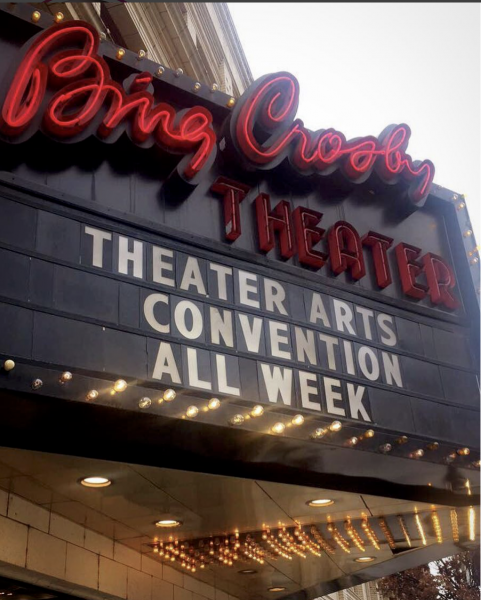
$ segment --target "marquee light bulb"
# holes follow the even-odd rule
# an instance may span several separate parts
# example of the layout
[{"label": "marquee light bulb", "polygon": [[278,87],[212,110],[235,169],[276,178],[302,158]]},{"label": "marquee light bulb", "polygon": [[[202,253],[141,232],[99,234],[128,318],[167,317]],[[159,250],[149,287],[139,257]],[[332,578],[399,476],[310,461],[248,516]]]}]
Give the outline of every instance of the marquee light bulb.
[{"label": "marquee light bulb", "polygon": [[175,72],[175,76],[178,77],[182,76],[183,74],[184,73],[182,68],[177,68]]},{"label": "marquee light bulb", "polygon": [[297,415],[295,415],[291,422],[294,426],[299,426],[303,424],[305,420],[303,416],[299,414]]},{"label": "marquee light bulb", "polygon": [[220,400],[217,398],[211,398],[208,403],[208,409],[213,410],[215,410],[219,408],[221,404]]},{"label": "marquee light bulb", "polygon": [[138,405],[140,409],[145,409],[150,407],[152,403],[151,399],[148,397],[143,397],[139,400]]},{"label": "marquee light bulb", "polygon": [[418,449],[408,455],[411,456],[409,457],[415,459],[419,459],[423,457],[424,455],[424,450],[422,449]]},{"label": "marquee light bulb", "polygon": [[374,437],[375,433],[374,430],[370,429],[366,431],[364,435],[365,438],[370,438]]},{"label": "marquee light bulb", "polygon": [[172,389],[168,389],[164,391],[163,396],[163,400],[167,402],[171,402],[171,401],[175,400],[176,396],[176,391]]},{"label": "marquee light bulb", "polygon": [[159,66],[156,72],[156,75],[159,77],[161,77],[164,73],[165,72],[165,68],[161,66]]},{"label": "marquee light bulb", "polygon": [[244,422],[244,416],[240,414],[237,414],[233,416],[229,421],[230,424],[235,426],[236,425],[242,425]]},{"label": "marquee light bulb", "polygon": [[336,420],[337,421],[333,421],[329,426],[329,430],[332,432],[337,432],[341,430],[342,428],[342,424],[341,422]]},{"label": "marquee light bulb", "polygon": [[198,407],[194,405],[191,405],[186,411],[186,416],[190,418],[194,418],[198,415],[199,411]]},{"label": "marquee light bulb", "polygon": [[194,87],[193,85],[193,90],[196,94],[201,88],[201,86],[200,82],[195,82]]},{"label": "marquee light bulb", "polygon": [[218,91],[219,87],[217,83],[213,83],[211,86],[210,90],[212,93]]},{"label": "marquee light bulb", "polygon": [[250,415],[255,418],[256,417],[262,416],[264,413],[264,407],[260,405],[255,405],[251,411]]},{"label": "marquee light bulb", "polygon": [[120,393],[126,390],[127,388],[127,383],[125,380],[121,379],[117,380],[116,380],[113,386],[114,391]]},{"label": "marquee light bulb", "polygon": [[470,505],[468,512],[469,537],[470,542],[471,541],[475,541],[476,528],[475,525],[475,512],[474,508]]},{"label": "marquee light bulb", "polygon": [[65,371],[60,375],[59,382],[63,384],[67,382],[72,380],[73,376],[71,372]]},{"label": "marquee light bulb", "polygon": [[39,21],[41,17],[41,13],[38,11],[34,11],[31,16],[31,21],[35,23]]},{"label": "marquee light bulb", "polygon": [[226,105],[228,108],[232,108],[235,104],[236,100],[234,99],[236,98],[230,97]]},{"label": "marquee light bulb", "polygon": [[408,442],[408,437],[404,435],[402,436],[401,436],[395,441],[400,445],[402,445]]},{"label": "marquee light bulb", "polygon": [[472,234],[473,233],[472,230],[466,230],[463,235],[465,236],[463,237],[470,237]]},{"label": "marquee light bulb", "polygon": [[140,60],[144,59],[146,56],[146,51],[142,49],[140,49],[137,54],[137,59]]},{"label": "marquee light bulb", "polygon": [[328,429],[324,428],[318,428],[314,430],[315,431],[311,434],[311,438],[315,439],[319,439],[325,436],[328,431]]},{"label": "marquee light bulb", "polygon": [[99,392],[96,390],[91,390],[87,393],[86,398],[86,400],[90,401],[93,400],[97,399],[99,395]]},{"label": "marquee light bulb", "polygon": [[35,390],[39,389],[43,386],[43,382],[42,380],[37,378],[38,379],[33,380],[31,384],[32,389]]},{"label": "marquee light bulb", "polygon": [[480,468],[481,464],[481,461],[479,460],[472,462],[472,465],[476,468]]},{"label": "marquee light bulb", "polygon": [[470,453],[470,449],[466,447],[465,447],[457,450],[458,455],[463,456],[468,456]]},{"label": "marquee light bulb", "polygon": [[389,453],[392,449],[392,445],[388,443],[387,443],[380,446],[379,449],[381,453],[385,454]]},{"label": "marquee light bulb", "polygon": [[116,53],[116,57],[118,60],[122,60],[125,55],[125,51],[123,48],[119,48]]},{"label": "marquee light bulb", "polygon": [[272,426],[271,431],[275,434],[282,434],[285,430],[286,427],[284,423],[278,422]]},{"label": "marquee light bulb", "polygon": [[350,446],[354,446],[358,444],[359,440],[359,438],[354,436],[348,440],[348,445]]},{"label": "marquee light bulb", "polygon": [[433,442],[429,444],[428,443],[427,447],[429,450],[434,451],[439,449],[439,443],[437,442]]},{"label": "marquee light bulb", "polygon": [[15,368],[15,363],[13,360],[9,359],[6,359],[3,365],[3,368],[7,373]]},{"label": "marquee light bulb", "polygon": [[64,16],[62,12],[57,12],[55,15],[54,19],[56,23],[60,23],[64,20]]}]

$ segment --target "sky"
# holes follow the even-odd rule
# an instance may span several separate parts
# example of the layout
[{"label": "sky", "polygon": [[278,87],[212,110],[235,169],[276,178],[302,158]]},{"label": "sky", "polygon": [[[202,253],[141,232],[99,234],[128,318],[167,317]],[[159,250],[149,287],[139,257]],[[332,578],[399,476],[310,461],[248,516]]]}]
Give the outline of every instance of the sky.
[{"label": "sky", "polygon": [[410,126],[412,133],[408,151],[415,160],[431,159],[436,169],[434,183],[466,195],[468,208],[477,240],[481,243],[480,167],[481,163],[480,142],[480,3],[454,3],[261,3],[236,3],[228,5],[254,78],[278,71],[290,71],[300,82],[300,102],[297,116],[312,130],[334,127],[350,138],[369,135],[378,136],[387,125],[404,122]]}]

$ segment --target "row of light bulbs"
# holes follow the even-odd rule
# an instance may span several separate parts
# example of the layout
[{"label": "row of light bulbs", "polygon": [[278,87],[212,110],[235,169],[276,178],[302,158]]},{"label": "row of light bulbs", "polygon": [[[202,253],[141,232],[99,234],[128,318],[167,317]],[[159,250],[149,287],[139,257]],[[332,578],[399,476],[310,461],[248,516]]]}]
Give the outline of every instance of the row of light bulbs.
[{"label": "row of light bulbs", "polygon": [[[331,539],[326,539],[316,525],[306,526],[307,532],[303,526],[287,527],[279,523],[276,531],[263,524],[261,540],[256,541],[256,534],[250,533],[240,535],[237,530],[233,534],[208,540],[187,541],[181,542],[170,537],[168,542],[156,541],[152,544],[154,553],[159,555],[163,560],[179,563],[181,567],[194,572],[198,567],[202,569],[209,565],[221,565],[231,567],[238,561],[252,560],[262,565],[267,560],[285,559],[292,560],[295,556],[306,559],[308,555],[321,557],[323,551],[328,554],[334,554],[337,547],[349,555],[353,547],[364,553],[369,545],[377,550],[381,549],[379,540],[371,525],[367,516],[363,514],[360,525],[366,539],[363,538],[348,516],[341,524],[337,524],[328,519],[327,528]],[[395,550],[397,546],[390,528],[385,517],[381,516],[376,519],[391,550]],[[444,540],[439,515],[433,506],[430,516],[437,543],[441,544]],[[467,513],[467,536],[470,542],[476,540],[475,512],[473,507],[469,507]],[[425,547],[428,544],[424,527],[416,508],[414,514],[417,537]],[[453,542],[459,542],[460,537],[457,510],[451,508],[450,513]],[[396,515],[406,543],[412,548],[412,537],[409,532],[403,515]],[[369,562],[375,560],[374,556],[355,558],[356,562]],[[340,532],[342,528],[350,541]]]},{"label": "row of light bulbs", "polygon": [[[117,48],[116,55],[117,60],[122,60],[126,54],[126,50],[123,48]],[[31,20],[36,23],[40,20],[42,14],[38,11],[34,11],[31,16]],[[64,19],[63,13],[57,12],[54,16],[55,23],[61,23]],[[141,60],[147,57],[147,52],[142,49],[137,52],[137,60]],[[201,90],[202,86],[201,82],[195,82],[192,88],[193,93],[197,93]],[[235,98],[230,97],[225,105],[229,108],[232,108],[235,104]],[[165,69],[163,66],[159,66],[156,72],[156,76],[160,77],[165,73]],[[174,72],[175,77],[181,77],[184,73],[182,68],[177,68]],[[210,88],[210,92],[213,93],[219,90],[219,87],[217,83],[213,83]],[[105,39],[105,34],[100,33],[101,37]]]},{"label": "row of light bulbs", "polygon": [[[244,414],[240,413],[233,415],[228,422],[231,426],[241,426],[251,419],[259,418],[265,414],[265,408],[259,404]],[[286,422],[279,421],[272,425],[269,431],[276,435],[282,435],[288,428],[302,426],[305,422],[305,416],[297,414]],[[189,406],[181,418],[193,419],[201,413],[218,409],[222,402],[217,398],[211,398],[204,407],[200,409],[195,405]],[[317,428],[309,436],[314,440],[320,440],[327,435],[339,432],[342,428],[342,423],[337,420],[331,422],[328,426]],[[439,442],[431,442],[424,448],[419,448],[409,453],[409,458],[417,460],[423,458],[427,451],[435,451],[439,449]],[[372,429],[368,429],[362,434],[350,437],[345,443],[347,446],[354,447],[364,440],[373,438],[376,432]],[[467,446],[452,452],[443,459],[448,464],[452,463],[458,456],[463,457],[469,456],[470,450]],[[175,389],[168,388],[155,400],[159,404],[174,401],[177,395]],[[109,392],[112,396],[125,391],[128,387],[128,383],[122,379],[118,379],[113,384]],[[153,401],[149,396],[139,398],[138,406],[141,410],[151,408]],[[72,373],[64,370],[59,377],[59,383],[63,385],[73,379]],[[87,401],[95,401],[100,395],[99,390],[93,389],[88,391],[85,397]],[[379,451],[384,454],[390,453],[394,446],[390,443],[386,443],[379,446]],[[11,359],[6,359],[3,365],[3,369],[8,372],[15,368],[15,362]],[[43,385],[43,381],[37,378],[32,381],[31,386],[33,390],[39,390]],[[409,441],[407,436],[402,435],[395,440],[394,444],[401,446]],[[479,468],[481,464],[480,459],[471,463],[473,467]]]}]

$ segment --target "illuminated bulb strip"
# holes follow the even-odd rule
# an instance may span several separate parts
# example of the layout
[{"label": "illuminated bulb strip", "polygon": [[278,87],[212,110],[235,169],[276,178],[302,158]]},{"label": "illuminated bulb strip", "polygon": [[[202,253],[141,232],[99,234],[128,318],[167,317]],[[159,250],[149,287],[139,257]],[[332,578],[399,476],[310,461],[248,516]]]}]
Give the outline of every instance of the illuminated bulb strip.
[{"label": "illuminated bulb strip", "polygon": [[295,534],[300,540],[303,546],[307,547],[308,550],[314,555],[320,557],[321,555],[321,546],[311,540],[308,535],[299,528],[295,530]]},{"label": "illuminated bulb strip", "polygon": [[345,540],[336,527],[333,523],[328,523],[327,528],[333,537],[333,538],[342,550],[347,553],[350,553],[349,544],[347,540]]},{"label": "illuminated bulb strip", "polygon": [[344,524],[346,531],[351,539],[357,547],[357,548],[363,552],[365,551],[365,547],[363,542],[358,533],[354,528],[352,525],[350,520],[346,520]]},{"label": "illuminated bulb strip", "polygon": [[380,517],[379,520],[379,524],[391,549],[394,550],[396,547],[392,534],[386,521],[384,517]]},{"label": "illuminated bulb strip", "polygon": [[375,533],[371,527],[367,518],[368,517],[364,517],[361,523],[361,526],[366,536],[367,536],[371,543],[375,548],[375,549],[380,550],[379,541]]},{"label": "illuminated bulb strip", "polygon": [[412,545],[410,537],[408,532],[407,527],[403,518],[402,515],[398,515],[398,521],[406,541],[409,547],[412,547]]},{"label": "illuminated bulb strip", "polygon": [[414,516],[417,529],[423,544],[425,547],[427,543],[423,528],[417,510],[415,510],[415,514]]},{"label": "illuminated bulb strip", "polygon": [[439,544],[443,543],[442,531],[440,522],[439,517],[436,511],[434,509],[431,514],[431,516],[436,537],[437,541]]},{"label": "illuminated bulb strip", "polygon": [[312,526],[311,528],[311,532],[314,537],[318,543],[319,545],[326,553],[333,554],[335,553],[335,549],[322,535],[319,531],[316,526]]},{"label": "illuminated bulb strip", "polygon": [[471,541],[475,541],[476,532],[475,529],[476,529],[475,524],[475,511],[474,509],[471,505],[468,510],[468,518],[469,536],[469,540]]},{"label": "illuminated bulb strip", "polygon": [[451,509],[450,514],[453,539],[454,542],[459,542],[459,530],[457,513],[455,509]]}]

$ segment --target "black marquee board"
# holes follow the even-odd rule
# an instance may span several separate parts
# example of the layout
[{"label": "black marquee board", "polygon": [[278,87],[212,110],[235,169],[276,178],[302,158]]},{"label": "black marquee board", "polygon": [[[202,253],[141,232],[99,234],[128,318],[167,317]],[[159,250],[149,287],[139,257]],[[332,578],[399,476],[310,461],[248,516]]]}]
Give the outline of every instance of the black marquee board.
[{"label": "black marquee board", "polygon": [[[470,465],[479,447],[478,339],[479,327],[476,274],[468,256],[475,240],[462,234],[470,227],[456,195],[435,186],[424,207],[407,214],[394,189],[349,186],[340,178],[295,180],[284,170],[245,172],[227,152],[219,151],[213,168],[187,199],[180,199],[175,187],[162,184],[176,163],[175,157],[136,147],[125,136],[111,146],[91,138],[77,144],[59,144],[38,133],[23,144],[1,144],[0,205],[0,355],[15,360],[26,376],[1,375],[0,386],[22,396],[26,411],[38,411],[30,384],[33,376],[48,381],[49,373],[69,370],[84,379],[88,390],[95,381],[124,377],[147,390],[172,387],[203,399],[215,394],[238,406],[262,403],[286,415],[298,414],[328,422],[338,418],[354,432],[372,428],[389,442],[402,434],[425,444],[437,440],[445,450],[470,446],[473,455],[459,464],[459,473],[476,474]],[[460,307],[452,312],[432,305],[427,298],[418,303],[402,295],[394,257],[390,254],[393,284],[382,291],[376,287],[371,261],[366,259],[367,276],[354,283],[345,272],[335,278],[326,265],[319,273],[299,264],[296,257],[285,261],[273,250],[267,255],[259,252],[253,201],[258,192],[268,193],[273,207],[280,200],[322,212],[325,229],[337,220],[349,221],[362,234],[372,229],[446,258],[455,270]],[[224,123],[229,114],[224,93],[205,90],[193,95],[191,79],[168,71],[155,84],[156,94],[179,108],[201,105],[212,111],[218,140],[222,140]],[[218,175],[239,181],[252,188],[241,204],[242,234],[235,242],[225,242],[221,198],[209,190]],[[27,20],[30,11],[14,16],[2,8],[0,24],[0,80],[22,46],[39,28]],[[393,486],[402,497],[417,497],[397,467],[389,474],[389,458],[372,452],[363,458]],[[45,386],[45,410],[67,415],[96,408],[75,408],[65,389]],[[100,46],[114,77],[121,81],[141,68],[135,56],[128,52],[121,64],[115,60],[115,48],[103,42]],[[153,377],[162,343],[172,352],[178,376]],[[14,444],[15,433],[29,431],[2,402],[6,422],[12,426],[6,442]],[[313,472],[326,472],[325,465],[302,466],[293,462],[300,483],[312,484]],[[246,455],[232,451],[232,462],[241,461],[243,476],[261,474]],[[429,464],[441,491],[447,466],[434,457]],[[78,452],[80,447],[62,448],[33,435],[37,449]],[[315,322],[310,319],[313,297],[320,298],[326,314]],[[140,431],[155,416],[161,420],[160,411],[135,416]],[[184,275],[193,261],[201,276],[203,288]],[[225,426],[225,439],[241,445],[241,436]],[[231,333],[219,334],[220,318],[232,322]],[[193,335],[192,314],[204,324],[201,333]],[[283,395],[274,393],[281,373],[286,382]],[[337,474],[353,476],[356,468],[344,464]],[[427,490],[423,478],[414,472],[411,483]],[[203,425],[178,422],[174,428],[200,429]],[[162,256],[164,270],[155,272],[154,257]],[[227,466],[211,466],[213,472],[230,472]],[[142,60],[142,70],[154,69],[153,62]],[[276,293],[286,294],[282,303],[272,300]],[[346,310],[353,320],[342,326]],[[279,479],[289,478],[277,464]],[[357,450],[338,449],[340,457]],[[374,356],[380,372],[372,374]],[[131,462],[139,456],[132,444]],[[297,440],[306,449],[312,442]],[[107,398],[106,407],[119,406]]]}]

